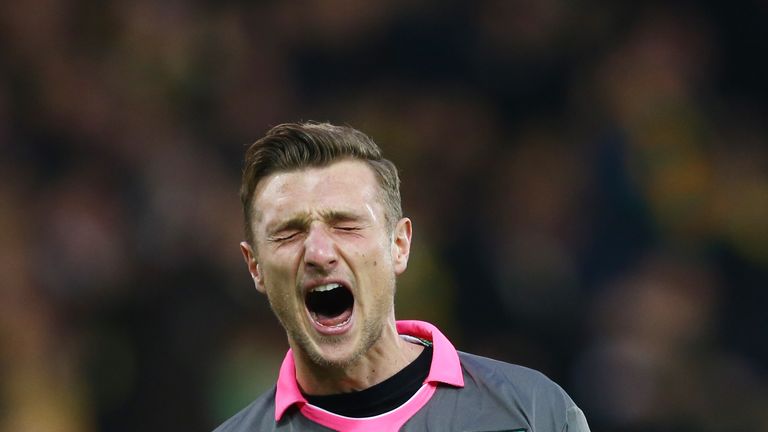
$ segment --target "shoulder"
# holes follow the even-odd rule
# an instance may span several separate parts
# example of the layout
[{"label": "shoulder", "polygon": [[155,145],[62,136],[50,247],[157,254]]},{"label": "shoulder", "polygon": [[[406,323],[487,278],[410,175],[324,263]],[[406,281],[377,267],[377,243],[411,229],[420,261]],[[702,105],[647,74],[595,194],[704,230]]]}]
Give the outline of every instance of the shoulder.
[{"label": "shoulder", "polygon": [[548,425],[544,430],[549,429],[549,425],[560,427],[567,424],[569,429],[578,431],[589,430],[583,418],[583,414],[566,392],[556,383],[542,373],[533,369],[459,351],[459,356],[465,380],[465,388],[473,397],[492,400],[511,409],[520,410],[535,424]]},{"label": "shoulder", "polygon": [[511,385],[523,389],[527,389],[559,393],[563,392],[561,388],[544,374],[536,370],[522,366],[463,352],[459,352],[459,358],[465,373],[471,376],[471,378],[482,381],[486,383],[494,383],[502,385]]},{"label": "shoulder", "polygon": [[271,390],[264,393],[246,407],[215,429],[214,432],[235,432],[257,430],[264,430],[262,424],[265,420],[269,421],[269,425],[274,427],[274,408],[275,410],[274,399],[275,390],[274,386]]}]

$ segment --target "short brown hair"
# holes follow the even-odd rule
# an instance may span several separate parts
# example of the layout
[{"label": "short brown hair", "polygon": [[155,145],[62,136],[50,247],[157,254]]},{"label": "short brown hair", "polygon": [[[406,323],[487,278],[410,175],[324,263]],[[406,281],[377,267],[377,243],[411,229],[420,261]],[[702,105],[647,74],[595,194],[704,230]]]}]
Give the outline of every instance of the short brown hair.
[{"label": "short brown hair", "polygon": [[371,138],[356,129],[346,126],[338,126],[327,123],[307,122],[303,123],[286,123],[271,128],[264,137],[251,144],[245,153],[245,157],[240,196],[244,212],[246,240],[254,246],[252,227],[254,211],[253,207],[254,191],[261,180],[276,172],[297,170],[308,167],[322,167],[343,159],[354,159],[366,162],[374,172],[382,192],[381,197],[386,219],[391,230],[402,215],[400,189],[400,181],[396,167],[392,162],[384,158],[380,149]]}]

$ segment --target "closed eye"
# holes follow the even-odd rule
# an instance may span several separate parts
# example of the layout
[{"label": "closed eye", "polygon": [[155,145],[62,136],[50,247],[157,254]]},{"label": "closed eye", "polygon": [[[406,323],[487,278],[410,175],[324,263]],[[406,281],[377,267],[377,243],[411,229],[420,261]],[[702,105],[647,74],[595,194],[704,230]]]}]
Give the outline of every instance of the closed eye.
[{"label": "closed eye", "polygon": [[361,229],[361,227],[355,226],[335,226],[337,227],[333,227],[337,230],[348,232],[352,232],[357,231]]},{"label": "closed eye", "polygon": [[271,242],[283,242],[288,241],[298,236],[299,232],[290,232],[292,233],[287,233],[274,236],[269,239]]}]

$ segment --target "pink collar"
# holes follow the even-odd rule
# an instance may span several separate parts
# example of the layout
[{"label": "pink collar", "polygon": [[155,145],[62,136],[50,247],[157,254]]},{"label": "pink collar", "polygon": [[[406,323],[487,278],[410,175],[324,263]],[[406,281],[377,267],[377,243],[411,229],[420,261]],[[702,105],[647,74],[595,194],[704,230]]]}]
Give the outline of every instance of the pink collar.
[{"label": "pink collar", "polygon": [[[442,383],[458,387],[464,387],[463,375],[457,352],[448,339],[434,325],[421,321],[410,320],[396,322],[397,333],[412,336],[432,341],[433,345],[433,355],[429,373],[424,383]],[[283,361],[277,382],[275,398],[275,420],[279,421],[287,409],[295,404],[302,406],[308,403],[301,393],[296,380],[294,359],[290,348]]]}]

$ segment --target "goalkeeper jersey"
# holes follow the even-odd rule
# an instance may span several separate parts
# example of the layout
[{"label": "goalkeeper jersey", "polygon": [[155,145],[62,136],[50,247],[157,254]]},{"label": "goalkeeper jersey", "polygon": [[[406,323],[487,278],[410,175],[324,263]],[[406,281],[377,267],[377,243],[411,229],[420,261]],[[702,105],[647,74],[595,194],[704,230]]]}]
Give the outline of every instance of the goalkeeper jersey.
[{"label": "goalkeeper jersey", "polygon": [[589,428],[582,412],[561,388],[542,374],[531,369],[457,351],[446,337],[433,325],[419,321],[397,321],[397,330],[402,335],[432,342],[433,352],[429,373],[421,386],[411,398],[397,408],[376,416],[359,418],[342,416],[309,404],[302,394],[296,381],[294,360],[290,349],[285,356],[276,385],[218,428],[214,432],[292,431],[392,432],[397,431],[446,431],[499,432],[503,431],[530,432],[588,432]]}]

